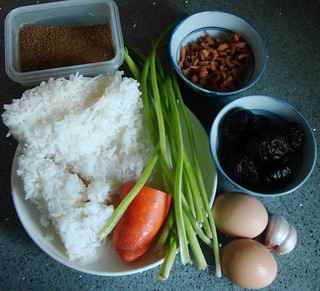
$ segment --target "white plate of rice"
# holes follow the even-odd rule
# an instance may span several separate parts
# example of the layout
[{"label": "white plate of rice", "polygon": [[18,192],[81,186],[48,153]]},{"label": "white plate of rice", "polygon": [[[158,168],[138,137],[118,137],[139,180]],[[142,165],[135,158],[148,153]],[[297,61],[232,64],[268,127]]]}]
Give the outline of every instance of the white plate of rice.
[{"label": "white plate of rice", "polygon": [[[123,181],[138,178],[152,152],[143,128],[142,107],[137,82],[129,78],[123,78],[121,73],[117,72],[115,76],[92,78],[73,76],[68,80],[64,79],[52,80],[24,93],[22,98],[5,108],[4,121],[20,144],[17,148],[12,167],[11,180],[13,201],[20,220],[32,240],[46,253],[54,259],[71,268],[86,273],[105,276],[120,276],[142,272],[160,265],[162,261],[162,254],[150,252],[135,263],[128,264],[121,261],[108,238],[103,242],[98,241],[95,235],[112,212],[112,206],[106,206],[106,202]],[[196,135],[196,144],[200,165],[204,173],[205,182],[212,204],[217,186],[217,175],[211,155],[207,134],[197,118],[190,112],[191,119]]]}]

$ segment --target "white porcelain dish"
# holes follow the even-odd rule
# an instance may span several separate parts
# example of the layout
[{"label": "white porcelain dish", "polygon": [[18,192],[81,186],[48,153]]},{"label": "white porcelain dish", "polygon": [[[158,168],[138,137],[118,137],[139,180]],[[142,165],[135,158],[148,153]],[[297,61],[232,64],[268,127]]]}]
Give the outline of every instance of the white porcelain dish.
[{"label": "white porcelain dish", "polygon": [[[228,13],[216,11],[206,11],[194,14],[186,18],[176,26],[171,36],[169,47],[169,53],[173,67],[186,84],[196,91],[209,96],[227,96],[240,93],[254,85],[261,77],[265,70],[268,57],[265,45],[262,39],[253,26],[240,17]],[[254,56],[254,64],[246,82],[244,84],[240,89],[226,92],[222,92],[209,90],[195,84],[184,76],[178,64],[180,57],[180,48],[190,42],[195,40],[205,33],[207,33],[216,37],[222,34],[229,34],[232,32],[239,32],[248,43]]]},{"label": "white porcelain dish", "polygon": [[[278,98],[266,96],[255,96],[242,97],[230,103],[221,110],[216,117],[213,123],[210,134],[210,141],[212,154],[218,169],[230,182],[241,190],[249,194],[257,196],[270,197],[280,196],[288,194],[300,188],[307,180],[310,176],[316,164],[317,150],[316,141],[312,130],[308,122],[298,110],[283,100]],[[258,193],[240,185],[231,178],[224,170],[220,163],[219,154],[219,147],[224,146],[221,145],[219,140],[220,126],[223,119],[226,114],[236,108],[240,108],[250,110],[261,110],[269,112],[278,116],[285,120],[298,123],[303,128],[305,135],[305,142],[303,146],[302,163],[299,171],[294,179],[285,186],[272,192],[268,192]]]},{"label": "white porcelain dish", "polygon": [[[148,270],[160,265],[163,259],[159,253],[146,256],[137,263],[125,264],[120,260],[111,244],[110,240],[107,240],[106,245],[98,249],[99,258],[89,264],[82,264],[76,261],[69,261],[66,255],[62,244],[55,232],[52,228],[46,229],[41,226],[40,221],[40,216],[39,212],[31,202],[25,200],[22,182],[16,173],[17,167],[17,159],[20,153],[20,147],[17,147],[12,167],[11,177],[12,195],[17,214],[26,231],[32,239],[44,252],[57,261],[73,269],[86,273],[104,276],[120,276],[132,274]],[[217,173],[211,156],[208,138],[207,134],[197,118],[190,112],[192,122],[196,135],[196,146],[199,159],[200,165],[204,173],[205,183],[209,193],[211,193],[210,198],[212,206],[217,186]]]}]

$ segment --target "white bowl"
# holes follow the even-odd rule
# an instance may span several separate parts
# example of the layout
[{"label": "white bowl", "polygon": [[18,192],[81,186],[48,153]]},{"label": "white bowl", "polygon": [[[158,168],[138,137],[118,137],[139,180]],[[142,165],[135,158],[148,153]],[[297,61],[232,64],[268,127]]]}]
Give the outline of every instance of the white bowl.
[{"label": "white bowl", "polygon": [[[98,258],[89,264],[84,264],[78,261],[70,261],[65,254],[63,245],[58,236],[52,228],[44,229],[40,223],[40,213],[32,203],[24,199],[25,195],[21,179],[16,175],[17,167],[17,159],[21,151],[19,146],[15,155],[12,167],[11,178],[12,195],[17,214],[26,231],[35,243],[46,253],[51,257],[64,265],[76,270],[86,273],[104,276],[119,276],[132,274],[145,271],[160,265],[163,259],[161,253],[155,253],[149,254],[135,263],[126,264],[120,260],[113,247],[109,239],[105,245],[98,249]],[[196,136],[196,145],[200,166],[205,174],[204,176],[206,187],[209,191],[211,204],[212,206],[217,186],[217,173],[211,156],[208,137],[203,127],[194,115],[190,112],[192,123]]]},{"label": "white bowl", "polygon": [[[218,169],[231,183],[246,193],[257,196],[270,197],[280,196],[288,194],[300,188],[307,180],[310,176],[316,164],[317,150],[316,141],[312,130],[306,119],[292,106],[282,99],[266,96],[249,96],[240,98],[230,103],[221,110],[216,117],[211,128],[210,137],[211,151]],[[234,181],[224,170],[220,163],[219,152],[219,147],[224,146],[220,144],[219,137],[221,122],[227,113],[236,108],[240,108],[250,110],[261,110],[269,112],[278,116],[285,120],[298,123],[304,131],[305,135],[305,142],[303,146],[302,159],[302,164],[296,176],[291,182],[284,186],[271,192],[257,192],[243,186]]]},{"label": "white bowl", "polygon": [[[171,36],[169,47],[169,52],[172,64],[175,70],[184,81],[194,90],[209,96],[226,96],[240,93],[254,85],[261,77],[265,70],[268,56],[266,50],[264,42],[253,26],[241,18],[232,14],[218,11],[206,11],[194,14],[188,17],[176,26]],[[243,86],[236,90],[224,92],[209,90],[195,84],[184,75],[178,64],[180,57],[180,48],[188,43],[197,39],[205,33],[205,32],[216,37],[222,34],[229,34],[232,32],[239,32],[248,43],[251,48],[254,58],[254,64],[251,73]]]}]

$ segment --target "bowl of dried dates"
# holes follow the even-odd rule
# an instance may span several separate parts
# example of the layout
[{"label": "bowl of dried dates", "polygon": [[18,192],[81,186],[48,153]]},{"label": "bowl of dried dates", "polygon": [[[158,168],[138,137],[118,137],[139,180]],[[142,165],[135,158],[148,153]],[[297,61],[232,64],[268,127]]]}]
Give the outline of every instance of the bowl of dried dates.
[{"label": "bowl of dried dates", "polygon": [[265,96],[249,96],[235,100],[222,109],[214,120],[210,135],[210,139],[213,156],[218,168],[224,176],[236,186],[247,193],[259,196],[278,196],[290,193],[299,188],[309,178],[315,165],[317,155],[315,138],[312,130],[305,118],[293,107],[281,99]]},{"label": "bowl of dried dates", "polygon": [[261,77],[266,67],[267,57],[266,49],[263,40],[253,27],[240,17],[227,13],[215,11],[206,11],[191,15],[176,26],[171,36],[169,47],[169,53],[173,66],[182,79],[192,88],[197,91],[206,95],[213,96],[225,96],[239,93],[254,85]]}]

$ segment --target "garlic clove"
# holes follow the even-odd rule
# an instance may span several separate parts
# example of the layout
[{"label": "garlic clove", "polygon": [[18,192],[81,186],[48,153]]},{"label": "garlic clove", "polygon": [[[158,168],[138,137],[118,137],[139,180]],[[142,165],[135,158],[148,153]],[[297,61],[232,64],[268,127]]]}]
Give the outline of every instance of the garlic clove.
[{"label": "garlic clove", "polygon": [[297,233],[294,227],[288,223],[284,217],[277,215],[272,215],[272,216],[267,227],[265,238],[265,245],[272,250],[277,253],[281,255],[286,254],[290,252],[294,249],[297,242]]},{"label": "garlic clove", "polygon": [[291,252],[295,247],[297,243],[297,231],[291,224],[289,233],[287,237],[284,241],[279,247],[277,251],[281,255],[287,254]]},{"label": "garlic clove", "polygon": [[267,227],[267,229],[265,239],[265,244],[268,246],[272,247],[272,248],[279,245],[285,240],[290,229],[290,225],[288,223],[284,218],[284,217],[277,215],[272,215],[272,216]]}]

